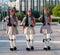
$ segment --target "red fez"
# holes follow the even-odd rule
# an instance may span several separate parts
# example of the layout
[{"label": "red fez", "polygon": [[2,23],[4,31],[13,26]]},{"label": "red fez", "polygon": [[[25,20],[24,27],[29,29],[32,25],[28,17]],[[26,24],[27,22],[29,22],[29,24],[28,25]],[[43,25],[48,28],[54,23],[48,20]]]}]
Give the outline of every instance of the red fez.
[{"label": "red fez", "polygon": [[8,11],[11,13],[15,11],[12,9]]},{"label": "red fez", "polygon": [[31,10],[26,11],[29,12],[31,12]]}]

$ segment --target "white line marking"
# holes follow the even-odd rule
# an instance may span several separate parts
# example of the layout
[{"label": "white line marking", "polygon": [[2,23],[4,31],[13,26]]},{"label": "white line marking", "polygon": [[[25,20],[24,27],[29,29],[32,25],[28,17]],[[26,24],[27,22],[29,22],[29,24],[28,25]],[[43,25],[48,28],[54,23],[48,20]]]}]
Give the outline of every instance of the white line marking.
[{"label": "white line marking", "polygon": [[[59,44],[60,42],[60,41],[50,41],[50,43],[55,43]],[[16,42],[26,42],[26,40],[16,40]],[[0,40],[0,42],[9,42],[9,40]],[[36,43],[44,43],[41,41],[33,41]]]},{"label": "white line marking", "polygon": [[[38,35],[43,36],[44,36],[44,35],[40,33],[32,34],[35,36],[40,36]],[[25,36],[25,34],[21,33],[23,34],[18,34],[14,36]],[[1,34],[0,36],[4,35],[2,36],[9,36],[6,34]],[[50,34],[52,35],[56,35],[56,33],[52,33],[54,34]]]}]

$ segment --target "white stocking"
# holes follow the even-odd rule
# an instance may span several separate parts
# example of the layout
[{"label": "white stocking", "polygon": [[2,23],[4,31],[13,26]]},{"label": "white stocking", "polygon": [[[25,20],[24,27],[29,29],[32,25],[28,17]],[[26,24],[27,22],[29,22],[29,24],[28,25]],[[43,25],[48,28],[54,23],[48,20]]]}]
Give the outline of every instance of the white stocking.
[{"label": "white stocking", "polygon": [[13,46],[16,47],[16,39],[14,34],[13,37]]},{"label": "white stocking", "polygon": [[30,46],[33,46],[33,36],[34,35],[30,34]]},{"label": "white stocking", "polygon": [[13,42],[12,35],[9,35],[10,43],[10,47],[13,48]]},{"label": "white stocking", "polygon": [[28,48],[30,48],[30,40],[29,42],[30,38],[29,40],[29,35],[26,35],[26,41],[27,39],[26,43]]}]

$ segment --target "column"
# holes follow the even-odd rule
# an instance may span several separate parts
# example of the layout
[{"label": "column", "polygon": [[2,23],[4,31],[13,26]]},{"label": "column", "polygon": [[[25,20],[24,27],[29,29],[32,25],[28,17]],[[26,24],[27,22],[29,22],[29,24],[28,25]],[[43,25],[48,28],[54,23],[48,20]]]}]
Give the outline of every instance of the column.
[{"label": "column", "polygon": [[38,10],[38,0],[37,1],[37,12]]},{"label": "column", "polygon": [[55,6],[56,4],[56,0],[55,1]]},{"label": "column", "polygon": [[33,4],[32,6],[32,0],[31,1],[31,10],[32,8]]},{"label": "column", "polygon": [[28,0],[25,1],[26,5],[26,12],[28,9]]},{"label": "column", "polygon": [[43,1],[43,9],[44,7],[45,3],[44,5],[44,0]]},{"label": "column", "polygon": [[26,11],[26,0],[24,0],[24,8],[25,10],[23,11]]},{"label": "column", "polygon": [[49,1],[49,6],[50,4],[50,0]]},{"label": "column", "polygon": [[53,5],[53,0],[51,0],[51,5]]},{"label": "column", "polygon": [[20,13],[22,10],[22,0],[20,0]]},{"label": "column", "polygon": [[40,0],[39,1],[39,9],[38,7],[39,10],[38,11],[40,12]]},{"label": "column", "polygon": [[59,4],[59,0],[58,0],[58,4]]},{"label": "column", "polygon": [[[49,0],[49,5],[51,5],[51,0]],[[50,10],[50,7],[49,8]]]},{"label": "column", "polygon": [[33,1],[33,11],[34,9],[34,0]]}]

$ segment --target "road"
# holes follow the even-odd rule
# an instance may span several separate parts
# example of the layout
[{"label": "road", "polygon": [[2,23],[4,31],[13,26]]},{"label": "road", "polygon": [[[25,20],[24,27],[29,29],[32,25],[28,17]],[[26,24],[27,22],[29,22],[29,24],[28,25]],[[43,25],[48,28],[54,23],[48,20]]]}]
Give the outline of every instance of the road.
[{"label": "road", "polygon": [[[51,35],[51,40],[52,38],[51,43],[51,50],[49,51],[45,51],[43,50],[44,44],[43,45],[42,41],[44,37],[44,35],[40,33],[40,31],[41,25],[39,24],[38,23],[35,27],[35,32],[36,34],[34,36],[34,49],[35,47],[34,51],[27,51],[25,50],[26,46],[26,42],[25,35],[23,33],[22,27],[20,26],[18,26],[19,33],[20,34],[16,35],[16,39],[17,51],[10,51],[9,48],[10,48],[9,44],[9,40],[7,39],[9,39],[7,34],[5,30],[2,30],[2,23],[0,23],[0,55],[60,55],[60,25],[51,25],[53,32]],[[4,27],[5,29],[5,26]]]}]

